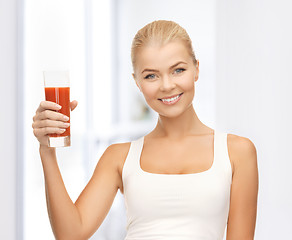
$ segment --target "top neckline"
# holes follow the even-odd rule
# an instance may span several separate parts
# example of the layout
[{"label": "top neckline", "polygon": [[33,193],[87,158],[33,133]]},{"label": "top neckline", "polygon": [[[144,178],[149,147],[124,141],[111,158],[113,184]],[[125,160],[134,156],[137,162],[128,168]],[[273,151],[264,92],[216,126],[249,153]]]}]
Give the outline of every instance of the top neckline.
[{"label": "top neckline", "polygon": [[217,132],[214,128],[213,150],[213,160],[212,164],[210,168],[204,171],[194,173],[176,174],[157,173],[153,173],[145,171],[141,168],[141,155],[144,145],[144,136],[140,137],[141,145],[138,160],[138,168],[141,173],[147,175],[159,176],[178,177],[187,176],[202,175],[210,173],[214,168],[214,166],[216,158],[216,145],[217,141],[216,140]]}]

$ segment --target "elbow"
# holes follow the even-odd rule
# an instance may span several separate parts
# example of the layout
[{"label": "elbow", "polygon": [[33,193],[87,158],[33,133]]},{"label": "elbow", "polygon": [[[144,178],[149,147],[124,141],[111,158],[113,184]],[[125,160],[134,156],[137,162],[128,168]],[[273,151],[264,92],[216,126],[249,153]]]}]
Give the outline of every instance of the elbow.
[{"label": "elbow", "polygon": [[83,235],[84,234],[74,232],[73,230],[72,232],[68,234],[69,233],[65,234],[64,233],[60,234],[53,234],[55,235],[55,239],[58,240],[87,240],[88,238]]},{"label": "elbow", "polygon": [[56,240],[88,240],[88,238],[81,237],[75,236],[73,237],[56,237]]},{"label": "elbow", "polygon": [[232,236],[234,237],[227,236],[226,240],[254,240],[254,236],[236,236],[238,237]]}]

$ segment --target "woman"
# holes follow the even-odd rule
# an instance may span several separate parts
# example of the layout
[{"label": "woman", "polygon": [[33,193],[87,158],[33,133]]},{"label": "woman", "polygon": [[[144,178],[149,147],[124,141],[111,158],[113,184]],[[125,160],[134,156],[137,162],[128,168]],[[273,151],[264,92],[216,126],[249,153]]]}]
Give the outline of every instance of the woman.
[{"label": "woman", "polygon": [[[201,122],[197,116],[192,103],[194,96],[195,84],[199,75],[199,63],[194,54],[191,41],[186,31],[175,22],[160,20],[148,24],[137,32],[132,44],[132,52],[133,76],[137,86],[144,96],[147,103],[159,115],[156,127],[148,134],[134,141],[110,145],[102,155],[89,182],[74,204],[67,193],[57,163],[55,149],[47,146],[47,133],[61,133],[68,125],[61,114],[54,111],[58,109],[56,104],[46,101],[42,101],[33,119],[34,133],[40,143],[40,154],[44,172],[48,211],[53,231],[57,239],[88,239],[98,228],[106,216],[119,189],[124,194],[127,213],[127,240],[161,239],[196,240],[209,240],[222,239],[227,225],[227,240],[251,240],[254,236],[256,220],[258,185],[257,155],[254,144],[246,138],[212,129]],[[72,101],[71,111],[77,106],[77,101]]]}]

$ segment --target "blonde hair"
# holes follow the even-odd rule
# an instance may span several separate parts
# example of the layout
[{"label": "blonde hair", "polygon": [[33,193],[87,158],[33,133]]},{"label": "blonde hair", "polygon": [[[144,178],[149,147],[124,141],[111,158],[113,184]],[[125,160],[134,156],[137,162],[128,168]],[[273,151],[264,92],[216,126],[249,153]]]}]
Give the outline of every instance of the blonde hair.
[{"label": "blonde hair", "polygon": [[138,50],[147,45],[153,44],[157,44],[164,45],[174,40],[182,40],[186,44],[187,50],[192,58],[196,67],[197,64],[197,60],[194,53],[191,40],[188,34],[185,29],[175,22],[171,21],[163,20],[156,20],[146,25],[137,32],[132,42],[131,53],[131,57],[133,69],[135,69],[136,57]]}]

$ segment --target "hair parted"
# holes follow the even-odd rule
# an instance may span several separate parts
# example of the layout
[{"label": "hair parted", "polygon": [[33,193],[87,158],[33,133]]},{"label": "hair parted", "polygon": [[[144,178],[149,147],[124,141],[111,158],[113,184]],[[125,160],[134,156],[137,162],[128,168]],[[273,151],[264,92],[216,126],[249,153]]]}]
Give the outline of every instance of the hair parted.
[{"label": "hair parted", "polygon": [[175,22],[166,20],[156,20],[146,25],[137,32],[132,42],[131,53],[131,57],[133,69],[135,69],[136,57],[138,50],[145,46],[152,44],[159,44],[162,46],[174,40],[179,40],[183,41],[186,45],[188,51],[193,60],[194,64],[197,65],[197,60],[194,53],[191,40],[188,34],[185,29]]}]

